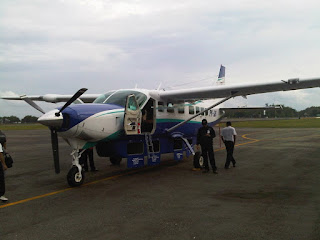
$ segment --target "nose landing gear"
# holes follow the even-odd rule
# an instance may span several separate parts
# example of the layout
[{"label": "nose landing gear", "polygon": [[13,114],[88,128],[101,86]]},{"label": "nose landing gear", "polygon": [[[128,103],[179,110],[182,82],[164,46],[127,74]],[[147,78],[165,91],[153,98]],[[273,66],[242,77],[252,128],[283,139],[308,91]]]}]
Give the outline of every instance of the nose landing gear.
[{"label": "nose landing gear", "polygon": [[85,177],[83,169],[82,171],[82,167],[79,163],[79,160],[81,156],[81,154],[86,150],[82,150],[79,154],[79,151],[78,150],[74,150],[71,154],[73,159],[72,164],[73,165],[71,169],[69,171],[67,175],[67,179],[68,183],[71,187],[75,187],[79,186],[83,184]]}]

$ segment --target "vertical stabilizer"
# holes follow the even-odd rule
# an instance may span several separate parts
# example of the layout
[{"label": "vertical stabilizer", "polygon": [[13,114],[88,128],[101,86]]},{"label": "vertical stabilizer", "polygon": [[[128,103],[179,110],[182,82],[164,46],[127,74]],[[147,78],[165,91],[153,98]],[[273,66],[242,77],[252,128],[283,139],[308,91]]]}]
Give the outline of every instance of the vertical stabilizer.
[{"label": "vertical stabilizer", "polygon": [[225,67],[222,65],[221,64],[219,74],[216,84],[219,85],[224,85],[225,83]]}]

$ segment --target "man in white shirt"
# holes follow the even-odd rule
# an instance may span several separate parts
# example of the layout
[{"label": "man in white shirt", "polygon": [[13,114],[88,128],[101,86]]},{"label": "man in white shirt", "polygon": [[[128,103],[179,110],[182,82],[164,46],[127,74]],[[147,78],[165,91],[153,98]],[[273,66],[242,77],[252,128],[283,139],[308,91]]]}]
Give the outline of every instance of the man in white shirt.
[{"label": "man in white shirt", "polygon": [[237,134],[234,128],[231,126],[231,122],[228,121],[226,124],[226,127],[222,129],[221,134],[221,138],[224,143],[226,147],[227,155],[225,166],[225,169],[229,169],[230,167],[230,163],[231,161],[233,163],[233,167],[235,167],[236,162],[233,156],[234,147],[236,140],[236,136]]},{"label": "man in white shirt", "polygon": [[5,142],[4,144],[3,142],[4,146],[0,143],[0,200],[4,202],[8,201],[8,199],[4,196],[5,190],[5,184],[4,171],[8,169],[7,168],[4,157],[4,152],[3,147],[5,147]]}]

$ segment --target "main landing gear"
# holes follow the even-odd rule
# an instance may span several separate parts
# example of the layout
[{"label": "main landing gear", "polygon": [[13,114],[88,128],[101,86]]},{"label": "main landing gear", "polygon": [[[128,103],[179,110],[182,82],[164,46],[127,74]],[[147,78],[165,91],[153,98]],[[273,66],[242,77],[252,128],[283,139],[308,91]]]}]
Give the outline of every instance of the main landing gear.
[{"label": "main landing gear", "polygon": [[79,151],[78,150],[74,150],[71,154],[73,159],[72,164],[73,165],[71,169],[69,171],[67,175],[67,179],[68,183],[71,187],[76,187],[82,185],[84,181],[85,177],[84,172],[81,165],[79,164],[79,160],[81,156],[81,155],[84,151],[83,149],[79,154]]},{"label": "main landing gear", "polygon": [[110,161],[112,164],[113,165],[120,165],[122,159],[120,155],[114,155],[110,157]]},{"label": "main landing gear", "polygon": [[204,167],[204,163],[203,158],[201,152],[196,152],[194,156],[193,165],[194,163],[194,168],[202,168]]}]

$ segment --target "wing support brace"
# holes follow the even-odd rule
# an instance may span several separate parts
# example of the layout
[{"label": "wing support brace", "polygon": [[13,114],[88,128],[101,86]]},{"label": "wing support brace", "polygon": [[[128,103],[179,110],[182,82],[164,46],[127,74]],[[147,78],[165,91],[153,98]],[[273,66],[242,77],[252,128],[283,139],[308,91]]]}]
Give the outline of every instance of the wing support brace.
[{"label": "wing support brace", "polygon": [[196,117],[209,110],[217,106],[233,97],[237,92],[231,92],[231,95],[214,104],[202,111],[193,116],[186,120],[168,129],[166,129],[166,133],[171,132],[177,128],[185,124],[190,121]]},{"label": "wing support brace", "polygon": [[172,134],[171,132],[171,137],[174,138],[179,138],[183,140],[189,150],[192,154],[193,155],[195,155],[195,153],[191,144],[190,144],[186,138],[184,138],[182,133],[178,132],[173,132]]},{"label": "wing support brace", "polygon": [[192,147],[186,138],[181,137],[181,138],[185,143],[189,150],[192,154],[194,157],[195,153]]},{"label": "wing support brace", "polygon": [[30,105],[34,108],[38,110],[39,111],[44,114],[45,112],[44,110],[33,101],[25,95],[22,95],[20,98]]}]

